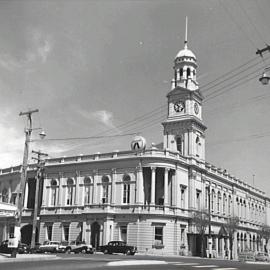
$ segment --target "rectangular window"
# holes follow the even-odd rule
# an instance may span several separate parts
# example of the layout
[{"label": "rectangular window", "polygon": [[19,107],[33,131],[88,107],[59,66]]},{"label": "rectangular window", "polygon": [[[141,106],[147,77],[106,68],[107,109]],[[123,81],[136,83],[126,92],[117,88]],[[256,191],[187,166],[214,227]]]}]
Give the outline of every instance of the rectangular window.
[{"label": "rectangular window", "polygon": [[14,236],[15,227],[14,226],[10,226],[9,229],[9,237],[11,238],[15,237]]},{"label": "rectangular window", "polygon": [[130,203],[130,184],[124,184],[123,195],[123,203],[128,204]]},{"label": "rectangular window", "polygon": [[181,203],[180,207],[183,208],[185,208],[185,193],[186,187],[182,186],[181,187]]},{"label": "rectangular window", "polygon": [[127,226],[121,226],[120,229],[120,239],[125,242],[127,242]]},{"label": "rectangular window", "polygon": [[11,203],[15,205],[16,203],[16,198],[17,194],[16,193],[12,193],[11,199]]},{"label": "rectangular window", "polygon": [[196,192],[196,206],[199,211],[201,208],[201,192],[202,191],[198,190]]},{"label": "rectangular window", "polygon": [[51,187],[51,206],[55,206],[56,204],[56,200],[57,190],[54,186],[52,189]]},{"label": "rectangular window", "polygon": [[50,242],[52,239],[52,232],[53,226],[50,224],[48,224],[47,227],[47,238]]},{"label": "rectangular window", "polygon": [[79,223],[79,233],[76,239],[78,240],[76,241],[82,241],[83,239],[82,235],[83,237],[83,223],[81,223],[83,222]]},{"label": "rectangular window", "polygon": [[163,244],[163,226],[155,226],[155,230],[154,243],[155,246],[162,246]]},{"label": "rectangular window", "polygon": [[64,239],[65,241],[69,241],[69,229],[70,225],[68,224],[64,224],[63,227]]}]

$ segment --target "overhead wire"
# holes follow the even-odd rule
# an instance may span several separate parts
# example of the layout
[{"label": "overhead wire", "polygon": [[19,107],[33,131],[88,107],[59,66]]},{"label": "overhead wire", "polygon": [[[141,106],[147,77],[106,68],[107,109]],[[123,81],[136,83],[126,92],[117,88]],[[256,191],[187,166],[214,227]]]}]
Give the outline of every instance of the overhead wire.
[{"label": "overhead wire", "polygon": [[218,2],[221,6],[229,16],[234,23],[240,30],[244,35],[250,42],[252,45],[253,46],[257,49],[257,47],[253,40],[249,37],[249,36],[243,29],[236,21],[233,16],[227,8],[226,5],[225,6],[221,0]]},{"label": "overhead wire", "polygon": [[255,25],[246,11],[240,0],[237,1],[237,2],[240,8],[247,18],[250,24],[254,29],[256,33],[257,33],[259,37],[262,41],[264,43],[266,43],[264,38],[260,32],[257,28],[256,25]]}]

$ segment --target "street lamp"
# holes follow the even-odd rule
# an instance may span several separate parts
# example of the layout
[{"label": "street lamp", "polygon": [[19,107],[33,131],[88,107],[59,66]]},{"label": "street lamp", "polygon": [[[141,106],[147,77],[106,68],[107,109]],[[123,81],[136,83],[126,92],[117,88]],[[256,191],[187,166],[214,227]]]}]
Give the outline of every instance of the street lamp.
[{"label": "street lamp", "polygon": [[262,75],[259,79],[260,82],[264,85],[268,85],[269,83],[270,78],[268,74],[267,73],[267,72],[270,68],[270,67],[269,67],[265,68],[265,69]]}]

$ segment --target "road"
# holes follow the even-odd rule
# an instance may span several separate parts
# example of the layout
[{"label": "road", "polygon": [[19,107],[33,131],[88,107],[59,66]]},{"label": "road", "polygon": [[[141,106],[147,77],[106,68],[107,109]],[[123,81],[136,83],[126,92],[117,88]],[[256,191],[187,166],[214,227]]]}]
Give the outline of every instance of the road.
[{"label": "road", "polygon": [[107,269],[116,270],[136,269],[145,270],[171,270],[175,269],[182,270],[197,270],[201,269],[222,270],[270,270],[270,264],[262,264],[258,263],[254,264],[242,263],[234,261],[209,259],[186,257],[176,257],[154,256],[149,256],[137,255],[133,256],[115,255],[108,255],[96,254],[92,255],[78,254],[60,254],[57,259],[44,261],[6,262],[0,263],[0,269],[3,270],[23,269],[36,270],[71,270],[92,269],[109,270]]}]

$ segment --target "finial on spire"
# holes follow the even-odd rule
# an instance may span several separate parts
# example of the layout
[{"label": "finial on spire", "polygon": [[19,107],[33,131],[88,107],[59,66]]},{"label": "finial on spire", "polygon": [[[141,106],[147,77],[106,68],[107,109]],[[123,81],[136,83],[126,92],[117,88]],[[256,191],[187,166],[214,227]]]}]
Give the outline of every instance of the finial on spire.
[{"label": "finial on spire", "polygon": [[187,40],[188,26],[188,18],[186,15],[186,22],[185,35],[184,48],[187,49]]}]

